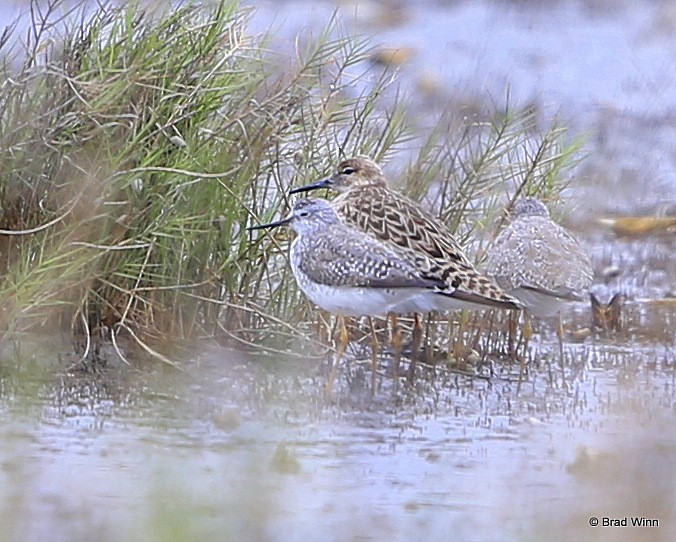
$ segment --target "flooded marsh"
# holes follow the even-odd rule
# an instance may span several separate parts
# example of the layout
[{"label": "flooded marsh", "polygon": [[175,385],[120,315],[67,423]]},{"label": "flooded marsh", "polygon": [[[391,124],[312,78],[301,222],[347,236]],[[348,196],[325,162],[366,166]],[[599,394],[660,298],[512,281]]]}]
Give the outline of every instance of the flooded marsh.
[{"label": "flooded marsh", "polygon": [[[524,538],[555,540],[589,536],[588,516],[640,515],[659,518],[661,527],[648,538],[668,541],[673,514],[676,443],[671,427],[674,407],[674,363],[668,351],[598,342],[592,345],[567,345],[567,366],[545,353],[556,344],[537,345],[529,376],[516,393],[517,366],[484,379],[459,375],[443,368],[425,368],[415,384],[394,389],[385,376],[376,396],[343,373],[331,402],[323,395],[323,362],[268,363],[224,348],[194,346],[199,355],[184,364],[184,375],[161,368],[139,371],[113,362],[96,372],[59,371],[59,363],[46,365],[44,350],[18,358],[3,353],[2,368],[2,522],[4,539],[35,540],[47,535],[58,540],[101,539],[303,539],[414,539],[421,532],[440,540],[450,527],[459,539]],[[628,539],[645,540],[645,533],[631,533]]]},{"label": "flooded marsh", "polygon": [[[674,25],[668,2],[624,2],[610,13],[605,3],[561,0],[544,9],[532,2],[423,2],[391,8],[388,3],[362,2],[358,11],[342,4],[337,15],[350,30],[373,33],[384,48],[407,48],[400,69],[401,84],[412,96],[409,109],[421,131],[450,104],[465,114],[509,88],[518,101],[532,100],[540,120],[559,115],[574,137],[584,133],[586,158],[575,165],[555,211],[591,257],[594,274],[592,290],[602,306],[621,293],[621,307],[616,321],[595,319],[588,299],[565,308],[562,359],[553,319],[538,321],[527,351],[509,356],[507,317],[462,316],[440,317],[431,329],[434,347],[419,359],[414,379],[405,378],[411,359],[411,319],[402,318],[404,346],[397,377],[393,377],[396,356],[385,319],[376,319],[380,347],[373,389],[371,339],[365,319],[350,322],[351,340],[330,396],[324,388],[335,354],[332,321],[326,314],[293,305],[285,318],[264,311],[251,316],[267,300],[235,298],[220,337],[178,340],[184,321],[176,324],[176,339],[139,342],[121,332],[115,342],[75,333],[55,333],[46,317],[43,330],[0,332],[0,540],[14,541],[363,540],[528,540],[667,541],[676,539],[676,232],[667,220],[646,231],[620,218],[672,218],[676,208]],[[277,24],[280,39],[271,48],[286,48],[286,39],[325,25],[336,6],[333,2],[261,2],[250,23],[251,31]],[[270,241],[275,251],[265,262],[273,271],[260,280],[260,293],[287,279],[286,239]],[[313,167],[289,166],[275,174],[309,183]],[[166,237],[179,238],[190,222],[176,219]],[[235,249],[218,253],[236,269],[241,255]],[[488,240],[491,224],[482,224],[472,234]],[[627,520],[627,526],[603,527],[603,520]],[[225,228],[238,229],[224,217],[209,217]],[[204,206],[211,196],[234,186],[224,183],[196,207]],[[193,326],[203,332],[209,325],[195,316]],[[262,154],[261,164],[271,159],[278,147]],[[251,321],[263,328],[257,336],[250,332]],[[226,278],[213,289],[232,287]],[[182,179],[172,194],[187,189]],[[281,162],[294,164],[291,151]]]}]

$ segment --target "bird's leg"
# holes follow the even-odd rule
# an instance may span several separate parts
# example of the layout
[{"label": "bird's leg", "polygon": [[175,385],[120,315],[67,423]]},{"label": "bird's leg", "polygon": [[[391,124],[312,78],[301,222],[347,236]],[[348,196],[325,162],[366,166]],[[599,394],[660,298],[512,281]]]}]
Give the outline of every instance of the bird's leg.
[{"label": "bird's leg", "polygon": [[517,325],[519,317],[519,313],[515,311],[509,311],[508,320],[508,344],[507,344],[509,360],[516,359],[516,355],[517,345],[515,344],[517,332]]},{"label": "bird's leg", "polygon": [[345,352],[349,340],[349,336],[343,315],[339,313],[338,318],[338,331],[339,335],[338,340],[338,345],[336,355],[329,374],[325,389],[327,395],[331,396],[332,393],[333,383],[337,374],[338,366]]},{"label": "bird's leg", "polygon": [[422,342],[423,330],[419,314],[414,312],[414,324],[412,342],[412,355],[407,378],[410,384],[414,381],[416,365],[417,365],[417,359]]},{"label": "bird's leg", "polygon": [[564,332],[561,312],[558,313],[557,330],[557,335],[559,343],[559,350],[561,358],[563,365],[563,355],[564,357],[563,344]]},{"label": "bird's leg", "polygon": [[375,327],[371,316],[369,316],[368,319],[370,326],[372,337],[372,348],[371,367],[372,371],[371,380],[371,391],[372,395],[375,395],[376,387],[376,380],[378,364],[379,342],[377,338]]},{"label": "bird's leg", "polygon": [[430,312],[427,317],[426,330],[425,344],[424,348],[425,354],[425,359],[426,363],[431,364],[433,363],[433,349],[435,341],[435,335],[434,337],[435,328],[433,324],[434,317],[432,312]]},{"label": "bird's leg", "polygon": [[466,331],[468,319],[468,312],[464,310],[461,310],[459,316],[458,332],[453,343],[453,354],[457,363],[464,366],[466,362],[468,351],[466,341]]},{"label": "bird's leg", "polygon": [[561,310],[558,314],[557,330],[557,334],[559,346],[560,359],[562,374],[562,385],[565,390],[567,387],[565,376],[565,368],[564,347],[563,345],[564,333]]},{"label": "bird's leg", "polygon": [[329,336],[330,334],[330,324],[326,323],[322,318],[319,314],[316,323],[318,338],[321,343],[326,344],[330,346]]},{"label": "bird's leg", "polygon": [[391,329],[391,342],[394,350],[393,363],[391,372],[395,380],[395,386],[398,381],[399,369],[401,354],[401,346],[402,340],[401,335],[401,331],[398,325],[398,319],[396,314],[390,313]]},{"label": "bird's leg", "polygon": [[526,361],[528,354],[528,344],[533,334],[530,315],[528,312],[524,311],[524,325],[522,335],[524,342],[524,351],[522,356],[520,357],[519,376],[516,393],[519,393],[522,382],[526,375]]},{"label": "bird's leg", "polygon": [[559,354],[561,357],[561,366],[563,366],[564,359],[563,356],[563,334],[564,336],[563,327],[563,319],[561,316],[561,311],[557,314],[556,329],[556,335],[559,340]]},{"label": "bird's leg", "polygon": [[531,318],[529,312],[524,312],[524,325],[523,329],[522,336],[524,340],[524,355],[527,354],[529,342],[533,335],[533,332]]}]

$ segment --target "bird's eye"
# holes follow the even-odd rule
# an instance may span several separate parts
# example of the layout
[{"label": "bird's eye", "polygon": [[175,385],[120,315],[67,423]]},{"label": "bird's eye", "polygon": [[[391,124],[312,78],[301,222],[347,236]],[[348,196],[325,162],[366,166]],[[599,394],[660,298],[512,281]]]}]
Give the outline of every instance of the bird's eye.
[{"label": "bird's eye", "polygon": [[300,217],[306,217],[310,214],[306,211],[301,211],[299,214]]},{"label": "bird's eye", "polygon": [[342,170],[342,172],[343,174],[348,175],[352,174],[356,172],[356,169],[351,167],[347,167]]}]

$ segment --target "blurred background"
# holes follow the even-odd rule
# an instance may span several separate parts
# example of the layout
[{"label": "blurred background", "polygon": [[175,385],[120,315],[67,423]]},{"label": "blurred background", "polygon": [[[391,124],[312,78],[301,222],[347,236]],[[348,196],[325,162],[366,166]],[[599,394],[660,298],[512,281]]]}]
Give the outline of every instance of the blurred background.
[{"label": "blurred background", "polygon": [[673,204],[676,79],[674,67],[676,8],[671,1],[476,1],[421,1],[415,2],[390,2],[382,1],[256,2],[252,28],[262,30],[271,26],[281,29],[274,46],[292,49],[298,36],[301,41],[320,31],[335,13],[347,31],[372,36],[376,49],[374,64],[394,64],[398,67],[399,80],[421,125],[431,126],[441,113],[449,109],[470,116],[488,104],[497,108],[507,103],[535,108],[542,123],[560,117],[573,135],[583,137],[588,157],[575,173],[577,184],[592,192],[578,202],[586,212],[635,210],[637,204],[646,208]]}]

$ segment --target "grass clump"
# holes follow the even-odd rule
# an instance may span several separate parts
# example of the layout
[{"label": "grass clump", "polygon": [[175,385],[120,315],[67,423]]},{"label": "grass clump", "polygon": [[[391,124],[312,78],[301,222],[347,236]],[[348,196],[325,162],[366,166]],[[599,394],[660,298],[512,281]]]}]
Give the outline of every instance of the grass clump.
[{"label": "grass clump", "polygon": [[279,319],[287,307],[298,307],[296,294],[273,295],[272,283],[286,280],[272,275],[243,230],[247,224],[277,213],[292,177],[312,175],[326,166],[334,149],[380,154],[403,133],[398,119],[377,116],[372,102],[387,80],[375,81],[371,91],[352,97],[345,71],[369,55],[365,42],[346,38],[330,39],[328,31],[282,70],[260,39],[246,34],[247,13],[233,1],[221,1],[208,8],[189,3],[169,12],[150,14],[133,5],[84,7],[62,19],[63,2],[53,0],[43,11],[32,5],[29,36],[20,49],[14,27],[6,30],[2,42],[5,59],[0,90],[0,249],[2,329],[13,330],[68,326],[92,334],[97,328],[146,335],[189,337],[214,334],[223,329],[251,328],[269,311]]},{"label": "grass clump", "polygon": [[559,190],[560,169],[571,156],[557,127],[533,138],[531,117],[527,113],[496,115],[491,122],[463,124],[460,133],[443,118],[427,140],[413,139],[407,127],[404,105],[399,96],[384,109],[379,100],[393,81],[387,70],[378,75],[365,67],[372,52],[367,41],[341,35],[336,21],[292,59],[269,53],[264,37],[250,36],[246,30],[248,13],[236,1],[222,0],[209,6],[187,3],[172,11],[149,13],[132,3],[120,8],[112,4],[82,5],[67,12],[63,0],[52,0],[46,4],[33,1],[26,40],[17,37],[24,20],[3,31],[0,42],[0,204],[0,329],[12,332],[47,328],[115,338],[121,332],[145,344],[150,337],[176,338],[228,336],[259,347],[268,337],[297,337],[313,319],[313,307],[299,294],[285,260],[284,235],[253,242],[245,227],[286,211],[288,188],[327,173],[340,157],[363,153],[384,161],[402,144],[421,147],[407,174],[407,191],[416,198],[425,197],[450,226],[468,239],[480,217],[494,216],[506,196]]}]

